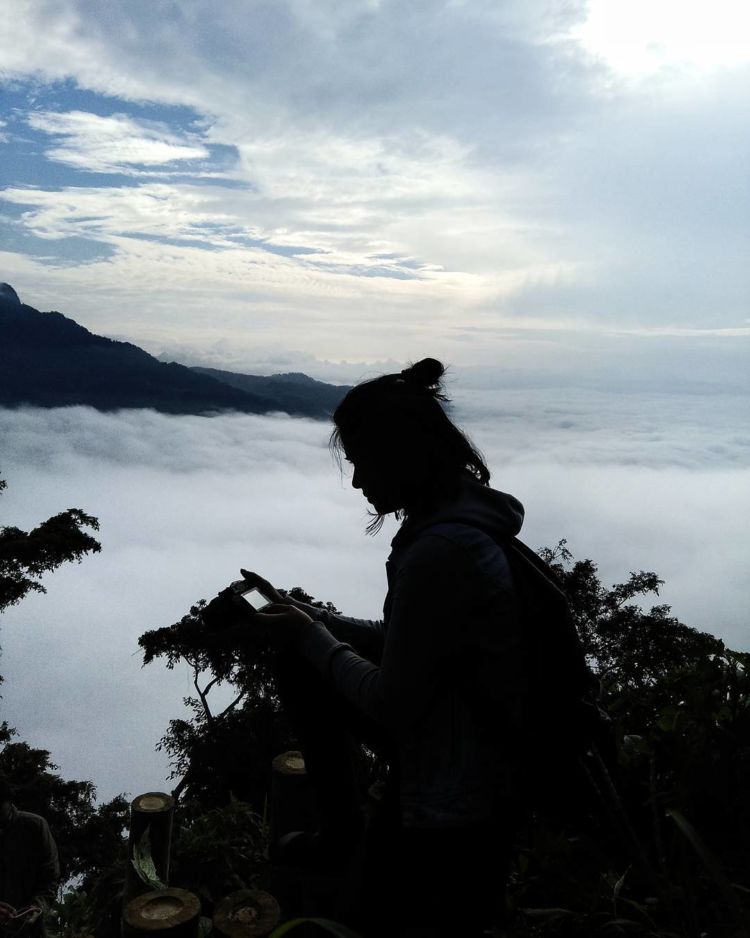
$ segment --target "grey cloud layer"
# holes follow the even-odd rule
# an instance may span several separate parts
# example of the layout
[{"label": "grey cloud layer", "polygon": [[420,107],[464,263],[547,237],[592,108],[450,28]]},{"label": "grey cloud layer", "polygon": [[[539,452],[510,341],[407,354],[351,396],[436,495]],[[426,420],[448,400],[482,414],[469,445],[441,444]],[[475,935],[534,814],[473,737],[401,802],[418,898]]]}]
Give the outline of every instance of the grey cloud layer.
[{"label": "grey cloud layer", "polygon": [[[103,415],[82,407],[59,410],[0,411],[2,474],[10,484],[0,503],[4,522],[28,527],[67,506],[79,506],[101,518],[103,552],[47,577],[48,595],[30,598],[2,617],[3,715],[33,743],[50,749],[66,774],[96,779],[102,794],[163,788],[166,763],[152,748],[190,689],[186,672],[168,673],[158,663],[141,671],[135,643],[140,632],[177,620],[197,598],[208,597],[236,576],[239,565],[257,569],[281,586],[301,585],[353,614],[377,616],[385,589],[383,566],[392,524],[375,540],[364,536],[365,511],[361,498],[336,471],[326,447],[328,429],[324,424],[281,417],[176,418],[142,411]],[[566,537],[576,556],[594,558],[609,582],[639,568],[654,569],[668,581],[662,597],[685,622],[714,631],[736,647],[746,647],[746,523],[750,474],[747,438],[733,430],[740,402],[730,396],[709,398],[585,395],[569,391],[468,388],[462,379],[455,412],[489,459],[495,487],[515,493],[527,507],[524,539],[535,548]],[[42,699],[40,685],[52,690]]]}]

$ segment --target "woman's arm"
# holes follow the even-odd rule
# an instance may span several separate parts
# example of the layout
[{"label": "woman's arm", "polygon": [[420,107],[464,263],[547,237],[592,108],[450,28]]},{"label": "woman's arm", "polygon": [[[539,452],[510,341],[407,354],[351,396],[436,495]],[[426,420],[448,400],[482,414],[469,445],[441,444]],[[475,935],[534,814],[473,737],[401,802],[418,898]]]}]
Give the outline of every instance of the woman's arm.
[{"label": "woman's arm", "polygon": [[285,601],[306,613],[315,620],[323,624],[330,633],[340,642],[349,644],[364,658],[376,664],[381,662],[383,652],[385,635],[383,621],[357,618],[332,613],[327,610],[292,598],[285,594]]},{"label": "woman's arm", "polygon": [[298,650],[312,661],[339,692],[377,722],[398,733],[418,723],[428,708],[454,656],[462,644],[462,622],[483,589],[478,573],[465,552],[444,538],[427,536],[414,544],[391,585],[391,611],[380,667],[365,659],[324,629],[312,625],[300,638]]}]

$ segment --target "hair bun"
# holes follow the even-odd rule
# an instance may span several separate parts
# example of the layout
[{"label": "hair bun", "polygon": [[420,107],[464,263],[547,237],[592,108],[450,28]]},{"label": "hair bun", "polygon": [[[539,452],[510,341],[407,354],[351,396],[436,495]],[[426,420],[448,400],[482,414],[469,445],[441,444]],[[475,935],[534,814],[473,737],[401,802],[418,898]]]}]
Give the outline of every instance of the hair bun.
[{"label": "hair bun", "polygon": [[442,363],[433,358],[426,358],[413,364],[408,368],[401,371],[401,376],[406,383],[426,389],[438,387],[444,374],[445,369]]}]

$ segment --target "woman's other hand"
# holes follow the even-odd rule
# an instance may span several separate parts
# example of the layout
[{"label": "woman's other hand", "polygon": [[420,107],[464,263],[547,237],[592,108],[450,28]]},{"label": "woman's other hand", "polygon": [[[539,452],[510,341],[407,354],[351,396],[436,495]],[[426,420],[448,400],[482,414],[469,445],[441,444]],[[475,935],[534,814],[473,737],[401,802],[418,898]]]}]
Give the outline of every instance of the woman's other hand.
[{"label": "woman's other hand", "polygon": [[246,618],[241,608],[235,603],[233,590],[227,587],[208,603],[202,612],[202,620],[208,634],[220,637],[229,629],[243,624]]},{"label": "woman's other hand", "polygon": [[240,568],[240,573],[249,586],[256,588],[275,604],[288,604],[291,602],[284,596],[268,581],[255,572]]}]

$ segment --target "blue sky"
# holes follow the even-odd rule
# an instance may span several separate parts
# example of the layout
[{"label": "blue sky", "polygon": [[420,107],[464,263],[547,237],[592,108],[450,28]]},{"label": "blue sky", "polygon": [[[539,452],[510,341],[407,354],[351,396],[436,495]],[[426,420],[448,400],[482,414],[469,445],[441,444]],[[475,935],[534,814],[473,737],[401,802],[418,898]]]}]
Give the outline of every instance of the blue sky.
[{"label": "blue sky", "polygon": [[128,3],[20,0],[0,26],[2,185],[0,189],[0,273],[32,306],[61,309],[95,330],[193,360],[263,370],[327,360],[354,364],[435,354],[457,363],[542,368],[590,356],[592,345],[612,360],[649,351],[654,339],[675,341],[675,354],[719,341],[730,358],[745,354],[750,333],[748,255],[750,99],[750,14],[739,0],[711,4],[609,0],[582,2],[432,0],[405,5],[386,0],[235,2]]}]

